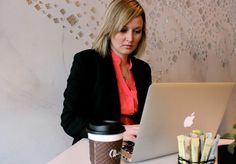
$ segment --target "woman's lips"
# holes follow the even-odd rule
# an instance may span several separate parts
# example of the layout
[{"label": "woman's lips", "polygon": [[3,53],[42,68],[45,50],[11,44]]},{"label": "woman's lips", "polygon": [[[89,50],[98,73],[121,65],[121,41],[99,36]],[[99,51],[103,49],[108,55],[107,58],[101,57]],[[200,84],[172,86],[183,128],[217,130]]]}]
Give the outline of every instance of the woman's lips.
[{"label": "woman's lips", "polygon": [[122,46],[128,49],[131,49],[132,47],[132,45],[124,45]]}]

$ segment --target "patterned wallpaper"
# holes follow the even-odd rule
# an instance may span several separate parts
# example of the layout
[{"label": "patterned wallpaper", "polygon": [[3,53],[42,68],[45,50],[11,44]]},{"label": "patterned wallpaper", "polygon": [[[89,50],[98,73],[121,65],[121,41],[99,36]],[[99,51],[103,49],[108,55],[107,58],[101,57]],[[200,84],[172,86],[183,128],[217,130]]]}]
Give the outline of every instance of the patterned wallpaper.
[{"label": "patterned wallpaper", "polygon": [[72,0],[60,0],[62,1],[54,0],[47,0],[43,1],[35,0],[26,0],[27,3],[37,11],[45,15],[45,17],[49,19],[54,23],[60,26],[65,29],[66,35],[70,35],[80,42],[84,44],[85,47],[89,48],[95,36],[100,24],[107,5],[109,1],[105,0],[78,0],[80,1]]},{"label": "patterned wallpaper", "polygon": [[[67,148],[71,144],[71,140],[62,130],[60,124],[60,116],[63,103],[63,95],[74,53],[90,47],[93,40],[103,19],[103,15],[110,0],[0,0],[0,70],[0,123],[1,135],[0,163],[45,163]],[[174,81],[236,81],[236,0],[139,0],[145,9],[147,17],[148,33],[148,46],[142,58],[152,66],[153,81],[169,82]],[[223,131],[228,131],[235,122],[236,92],[235,88],[228,105],[224,120],[221,125]],[[43,146],[45,151],[38,153]]]},{"label": "patterned wallpaper", "polygon": [[[151,65],[153,74],[153,81],[236,81],[236,67],[234,64],[236,61],[236,54],[235,50],[236,44],[236,1],[232,0],[139,0],[145,9],[147,17],[148,31],[148,45],[145,54],[141,57]],[[26,3],[38,13],[45,15],[45,19],[49,19],[54,24],[64,29],[64,34],[73,38],[83,45],[84,49],[90,47],[102,20],[102,17],[110,0],[45,0],[26,0]]]}]

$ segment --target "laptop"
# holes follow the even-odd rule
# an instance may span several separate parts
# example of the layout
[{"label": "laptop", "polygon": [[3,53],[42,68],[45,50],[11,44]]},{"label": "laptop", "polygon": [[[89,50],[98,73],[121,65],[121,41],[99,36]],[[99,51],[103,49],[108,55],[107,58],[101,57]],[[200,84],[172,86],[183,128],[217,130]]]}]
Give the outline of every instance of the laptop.
[{"label": "laptop", "polygon": [[122,157],[125,161],[132,162],[136,162],[160,157],[176,153],[178,153],[177,136],[181,134],[188,134],[194,130],[198,129],[204,132],[212,132],[214,136],[216,134],[226,108],[228,101],[235,83],[227,82],[203,82],[201,83],[154,83],[150,85],[144,107],[144,109],[140,124],[140,128],[137,135],[137,139],[134,145],[132,154],[125,149],[122,149]]}]

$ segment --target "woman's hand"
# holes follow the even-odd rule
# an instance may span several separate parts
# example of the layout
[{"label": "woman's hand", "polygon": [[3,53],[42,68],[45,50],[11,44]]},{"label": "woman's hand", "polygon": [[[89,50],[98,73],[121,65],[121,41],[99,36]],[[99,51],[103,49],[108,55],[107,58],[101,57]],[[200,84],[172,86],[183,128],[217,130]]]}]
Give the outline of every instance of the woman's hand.
[{"label": "woman's hand", "polygon": [[139,125],[137,124],[135,125],[122,125],[124,126],[126,131],[123,133],[123,140],[126,141],[130,141],[135,142],[136,140],[137,134],[139,127]]}]

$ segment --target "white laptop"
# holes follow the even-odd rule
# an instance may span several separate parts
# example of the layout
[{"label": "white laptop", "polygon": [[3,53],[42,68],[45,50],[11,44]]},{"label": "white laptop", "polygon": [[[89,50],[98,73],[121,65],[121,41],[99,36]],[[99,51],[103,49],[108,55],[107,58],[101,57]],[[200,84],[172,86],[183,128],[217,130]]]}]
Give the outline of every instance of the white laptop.
[{"label": "white laptop", "polygon": [[198,129],[207,132],[212,132],[215,136],[227,106],[227,103],[235,83],[227,82],[204,82],[202,83],[153,83],[149,88],[140,125],[140,127],[132,154],[128,153],[124,150],[122,150],[122,156],[125,161],[134,162],[156,158],[168,155],[178,152],[177,136],[181,134],[187,134],[194,130]]}]

